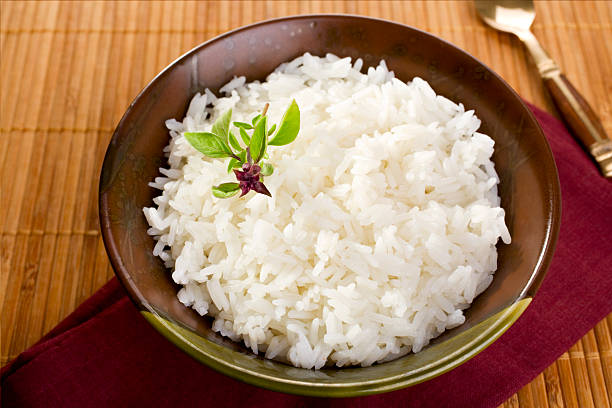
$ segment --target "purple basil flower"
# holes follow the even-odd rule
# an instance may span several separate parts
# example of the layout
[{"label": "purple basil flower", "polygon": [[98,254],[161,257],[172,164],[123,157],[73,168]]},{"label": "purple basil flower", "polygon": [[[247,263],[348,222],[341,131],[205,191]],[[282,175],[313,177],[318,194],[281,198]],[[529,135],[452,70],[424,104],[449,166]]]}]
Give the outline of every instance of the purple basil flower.
[{"label": "purple basil flower", "polygon": [[250,190],[254,190],[255,192],[271,196],[271,194],[263,183],[259,180],[260,176],[261,168],[258,164],[253,164],[245,163],[242,167],[242,171],[234,169],[234,172],[239,183],[241,191],[241,197],[248,193]]}]

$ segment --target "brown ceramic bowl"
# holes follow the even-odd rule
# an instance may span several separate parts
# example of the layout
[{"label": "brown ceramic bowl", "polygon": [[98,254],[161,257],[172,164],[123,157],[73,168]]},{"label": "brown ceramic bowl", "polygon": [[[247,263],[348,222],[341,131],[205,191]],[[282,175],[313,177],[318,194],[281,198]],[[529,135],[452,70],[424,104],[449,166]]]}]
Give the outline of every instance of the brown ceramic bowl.
[{"label": "brown ceramic bowl", "polygon": [[[241,28],[204,43],[178,59],[156,77],[136,98],[119,123],[108,148],[101,175],[99,197],[101,229],[114,270],[143,316],[164,336],[198,360],[232,377],[278,391],[324,396],[354,396],[393,390],[430,379],[464,362],[493,342],[519,317],[530,301],[543,278],[551,258],[558,231],[560,215],[560,193],[556,169],[548,144],[534,117],[516,93],[497,75],[470,55],[450,44],[425,32],[388,21],[354,16],[316,15],[277,19]],[[416,76],[426,79],[438,93],[475,110],[482,122],[481,131],[495,139],[496,147],[493,159],[501,180],[499,191],[513,240],[511,245],[499,245],[498,270],[490,287],[477,298],[466,314],[466,324],[446,332],[421,352],[370,367],[314,370],[300,369],[253,355],[242,345],[223,338],[211,330],[211,321],[183,306],[176,298],[177,288],[161,261],[151,255],[154,242],[146,233],[147,225],[141,209],[151,205],[156,192],[147,185],[165,164],[162,150],[170,140],[163,120],[184,117],[188,104],[194,94],[207,88],[216,91],[235,75],[247,77],[247,81],[262,80],[279,64],[307,52],[322,56],[329,52],[339,56],[362,57],[366,67],[384,59],[399,79],[407,81]]]}]

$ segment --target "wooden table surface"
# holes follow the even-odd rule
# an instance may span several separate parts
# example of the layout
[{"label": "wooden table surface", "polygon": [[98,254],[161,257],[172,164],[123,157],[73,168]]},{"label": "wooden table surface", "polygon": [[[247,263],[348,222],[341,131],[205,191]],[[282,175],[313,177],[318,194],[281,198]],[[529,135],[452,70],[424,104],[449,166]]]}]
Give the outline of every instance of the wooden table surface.
[{"label": "wooden table surface", "polygon": [[[1,2],[0,39],[1,55],[0,158],[1,174],[0,203],[1,275],[0,282],[1,326],[1,361],[3,365],[35,342],[113,276],[99,233],[97,206],[98,177],[105,149],[113,130],[132,99],[162,68],[195,45],[235,27],[278,16],[325,12],[368,15],[397,21],[431,32],[467,50],[505,78],[523,97],[555,115],[555,110],[521,44],[511,36],[485,27],[478,19],[470,2],[417,1],[321,1],[83,2]],[[612,131],[612,2],[600,1],[536,2],[537,16],[533,30],[544,46],[598,112],[609,136]],[[610,407],[612,384],[611,314],[540,375],[503,404],[507,407]]]}]

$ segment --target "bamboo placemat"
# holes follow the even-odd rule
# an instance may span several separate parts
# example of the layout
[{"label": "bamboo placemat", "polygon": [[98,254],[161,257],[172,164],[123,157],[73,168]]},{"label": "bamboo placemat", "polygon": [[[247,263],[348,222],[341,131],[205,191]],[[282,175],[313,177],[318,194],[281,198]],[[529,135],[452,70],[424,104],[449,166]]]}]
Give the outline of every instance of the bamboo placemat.
[{"label": "bamboo placemat", "polygon": [[[553,106],[518,40],[485,27],[478,19],[470,2],[330,1],[89,2],[1,2],[0,39],[1,58],[0,155],[1,176],[0,203],[1,253],[0,302],[2,306],[1,355],[2,366],[36,341],[112,276],[99,232],[97,206],[97,183],[104,152],[113,130],[132,99],[155,74],[181,54],[213,36],[239,26],[274,17],[321,12],[361,14],[390,19],[429,31],[462,47],[499,73],[526,99],[554,114]],[[537,37],[597,110],[609,135],[612,129],[612,2],[598,1],[564,2],[536,2],[537,16],[533,29]],[[612,385],[612,315],[607,317],[539,376],[504,403],[504,407],[610,407]]]}]

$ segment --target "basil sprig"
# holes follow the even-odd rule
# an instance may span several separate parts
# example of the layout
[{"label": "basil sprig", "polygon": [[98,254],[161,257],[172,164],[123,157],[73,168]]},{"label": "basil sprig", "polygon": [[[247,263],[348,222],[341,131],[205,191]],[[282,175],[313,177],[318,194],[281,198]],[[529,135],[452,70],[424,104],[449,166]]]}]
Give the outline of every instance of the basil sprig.
[{"label": "basil sprig", "polygon": [[[266,150],[270,146],[281,146],[286,145],[294,141],[299,133],[300,123],[300,110],[294,99],[285,112],[279,125],[274,124],[268,129],[268,119],[266,115],[269,105],[267,103],[261,113],[253,117],[250,124],[245,122],[231,122],[232,113],[231,109],[225,112],[214,122],[211,132],[185,132],[184,136],[192,146],[206,156],[212,158],[230,158],[227,168],[228,172],[234,172],[238,182],[224,183],[212,188],[213,196],[220,198],[228,198],[234,196],[240,189],[242,197],[251,190],[270,196],[271,194],[263,183],[263,177],[272,175],[274,169],[271,164],[261,160],[268,157]],[[244,147],[231,130],[231,124],[237,128]]]}]

